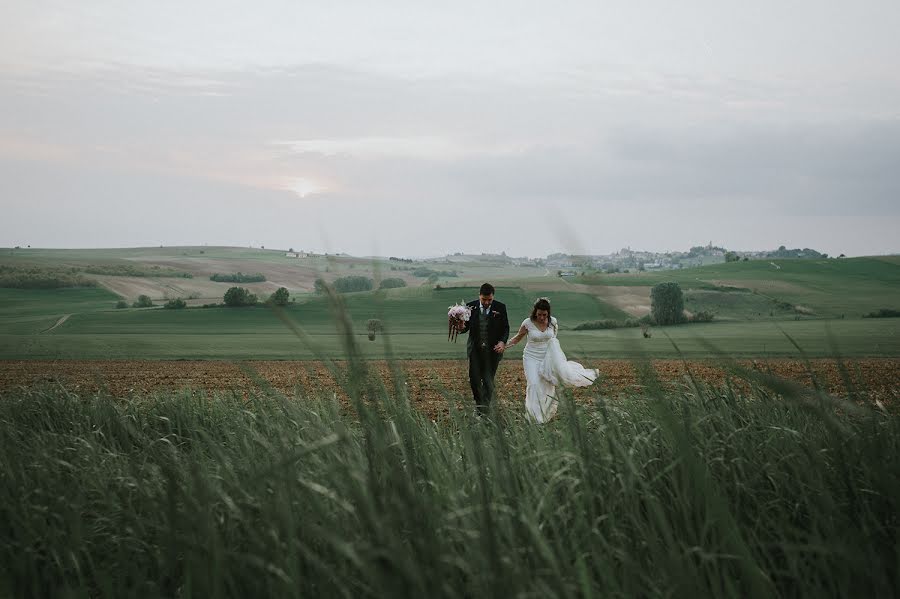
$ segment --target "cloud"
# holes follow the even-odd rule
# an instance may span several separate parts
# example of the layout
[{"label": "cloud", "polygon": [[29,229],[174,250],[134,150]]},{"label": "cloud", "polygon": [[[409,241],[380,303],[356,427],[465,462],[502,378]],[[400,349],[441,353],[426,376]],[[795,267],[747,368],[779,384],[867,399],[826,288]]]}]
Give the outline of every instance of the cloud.
[{"label": "cloud", "polygon": [[[568,242],[541,225],[549,219],[567,223],[590,251],[609,251],[625,245],[676,248],[707,241],[714,231],[725,246],[747,238],[747,224],[753,222],[762,245],[775,230],[781,243],[816,246],[828,252],[836,234],[845,236],[840,251],[897,251],[893,239],[869,234],[897,221],[900,177],[894,163],[900,149],[900,124],[882,109],[848,116],[849,96],[813,94],[797,87],[710,77],[587,71],[574,73],[551,86],[468,76],[407,78],[323,64],[302,67],[247,71],[182,71],[115,64],[89,74],[65,72],[6,76],[0,103],[0,166],[11,179],[3,183],[0,205],[9,220],[3,236],[76,241],[75,230],[89,231],[84,243],[119,244],[144,227],[165,244],[218,235],[227,240],[278,238],[287,246],[312,247],[301,240],[330,240],[333,249],[368,254],[378,242],[387,253],[441,253],[445,251],[509,251],[536,256],[555,251]],[[868,231],[843,231],[831,218],[844,215],[871,226]],[[457,216],[479,210],[480,219]],[[91,223],[93,213],[107,215]]]}]

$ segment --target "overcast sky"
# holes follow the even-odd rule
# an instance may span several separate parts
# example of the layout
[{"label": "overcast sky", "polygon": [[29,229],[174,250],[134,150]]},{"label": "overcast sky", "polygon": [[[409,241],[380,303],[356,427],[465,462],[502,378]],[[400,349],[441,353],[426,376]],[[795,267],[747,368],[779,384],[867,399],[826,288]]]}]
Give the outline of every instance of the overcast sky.
[{"label": "overcast sky", "polygon": [[384,255],[425,256],[464,251],[539,256],[554,252],[607,253],[626,246],[662,252],[709,242],[735,250],[806,247],[851,255],[900,252],[900,1],[847,2],[766,0],[670,2],[454,2],[435,9],[430,2],[162,1],[27,1],[0,6],[0,246],[69,247],[223,244]]}]

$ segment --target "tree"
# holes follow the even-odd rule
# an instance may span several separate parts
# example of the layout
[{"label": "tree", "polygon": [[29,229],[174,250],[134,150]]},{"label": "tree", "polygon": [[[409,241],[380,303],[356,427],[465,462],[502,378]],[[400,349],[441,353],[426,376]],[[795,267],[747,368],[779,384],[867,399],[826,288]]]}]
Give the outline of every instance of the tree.
[{"label": "tree", "polygon": [[281,287],[269,297],[269,302],[275,305],[282,306],[289,304],[289,291],[285,287]]},{"label": "tree", "polygon": [[134,302],[133,307],[138,308],[143,308],[152,307],[153,305],[152,299],[146,295],[139,295],[139,296],[136,302]]},{"label": "tree", "polygon": [[332,284],[336,292],[341,293],[364,291],[369,291],[373,289],[374,285],[374,281],[370,278],[362,276],[346,276],[335,279]]},{"label": "tree", "polygon": [[651,312],[655,321],[660,325],[667,325],[676,324],[684,321],[684,302],[682,290],[677,282],[666,282],[655,285],[651,291]]},{"label": "tree", "polygon": [[737,253],[732,251],[728,251],[725,255],[725,261],[728,262],[736,262],[740,261],[740,257]]},{"label": "tree", "polygon": [[386,278],[380,282],[379,289],[386,289],[406,287],[407,284],[405,280],[401,278]]},{"label": "tree", "polygon": [[374,341],[376,337],[376,333],[383,331],[384,327],[382,321],[378,319],[369,319],[367,323],[368,339]]},{"label": "tree", "polygon": [[166,309],[181,309],[186,308],[187,304],[183,299],[179,298],[175,298],[165,303],[163,307]]},{"label": "tree", "polygon": [[124,300],[120,300],[116,303],[116,307],[117,309],[121,309],[128,308],[128,303]]},{"label": "tree", "polygon": [[257,296],[250,293],[247,289],[240,287],[233,287],[228,289],[224,295],[223,302],[230,307],[240,307],[253,305],[257,303]]},{"label": "tree", "polygon": [[314,289],[315,293],[319,294],[323,294],[326,292],[327,284],[324,279],[320,278],[316,278],[314,282]]}]

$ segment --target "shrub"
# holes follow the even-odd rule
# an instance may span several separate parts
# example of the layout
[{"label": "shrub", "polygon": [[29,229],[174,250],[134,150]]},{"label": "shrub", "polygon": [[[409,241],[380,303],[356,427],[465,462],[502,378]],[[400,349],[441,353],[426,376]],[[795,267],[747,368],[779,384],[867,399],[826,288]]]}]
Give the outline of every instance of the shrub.
[{"label": "shrub", "polygon": [[363,276],[353,275],[355,276],[349,276],[337,278],[332,284],[336,292],[340,293],[344,293],[364,291],[371,291],[374,287],[374,283],[373,279]]},{"label": "shrub", "polygon": [[684,302],[682,290],[677,282],[664,282],[654,286],[651,291],[651,312],[655,321],[660,325],[670,325],[684,322]]},{"label": "shrub", "polygon": [[166,309],[182,309],[187,307],[186,303],[183,299],[179,298],[175,298],[165,303],[163,307]]},{"label": "shrub", "polygon": [[95,287],[99,285],[97,281],[86,278],[79,273],[77,268],[51,268],[10,266],[0,265],[0,287],[7,288],[30,289],[48,289],[78,287]]},{"label": "shrub", "polygon": [[89,265],[83,268],[86,273],[110,276],[145,277],[166,277],[193,278],[193,274],[169,269],[164,269],[157,265],[153,265],[147,270],[131,264],[102,264],[100,265]]},{"label": "shrub", "polygon": [[116,303],[115,307],[118,309],[123,309],[128,308],[128,303],[124,300],[120,300]]},{"label": "shrub", "polygon": [[900,317],[900,310],[883,308],[882,309],[863,315],[863,318],[889,318]]},{"label": "shrub", "polygon": [[280,287],[269,297],[269,302],[275,305],[282,306],[289,304],[289,291],[284,287]]},{"label": "shrub", "polygon": [[407,286],[406,281],[400,278],[388,278],[381,281],[379,287],[381,289],[401,288]]},{"label": "shrub", "polygon": [[412,272],[413,276],[420,278],[441,277],[451,278],[459,276],[456,270],[449,271],[437,271],[427,267],[417,267]]},{"label": "shrub", "polygon": [[245,283],[262,282],[266,282],[266,277],[262,273],[250,274],[244,274],[240,272],[230,274],[213,274],[210,278],[211,281],[220,282]]},{"label": "shrub", "polygon": [[247,289],[240,287],[232,287],[228,289],[224,295],[223,300],[226,306],[233,307],[237,307],[250,306],[256,304],[258,300],[256,295],[250,293]]},{"label": "shrub", "polygon": [[695,323],[701,323],[712,322],[715,316],[712,312],[708,311],[698,311],[690,317],[689,321]]},{"label": "shrub", "polygon": [[133,303],[133,307],[138,308],[146,308],[154,306],[152,300],[148,295],[139,295],[137,301]]}]

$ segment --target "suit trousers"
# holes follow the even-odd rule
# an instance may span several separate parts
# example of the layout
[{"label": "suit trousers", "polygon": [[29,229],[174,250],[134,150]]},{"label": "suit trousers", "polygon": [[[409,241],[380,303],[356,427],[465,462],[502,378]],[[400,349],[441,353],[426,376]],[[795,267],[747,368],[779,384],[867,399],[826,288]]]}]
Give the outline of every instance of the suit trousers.
[{"label": "suit trousers", "polygon": [[488,347],[482,348],[474,347],[469,355],[469,378],[476,409],[481,414],[488,413],[495,391],[495,377],[502,355]]}]

